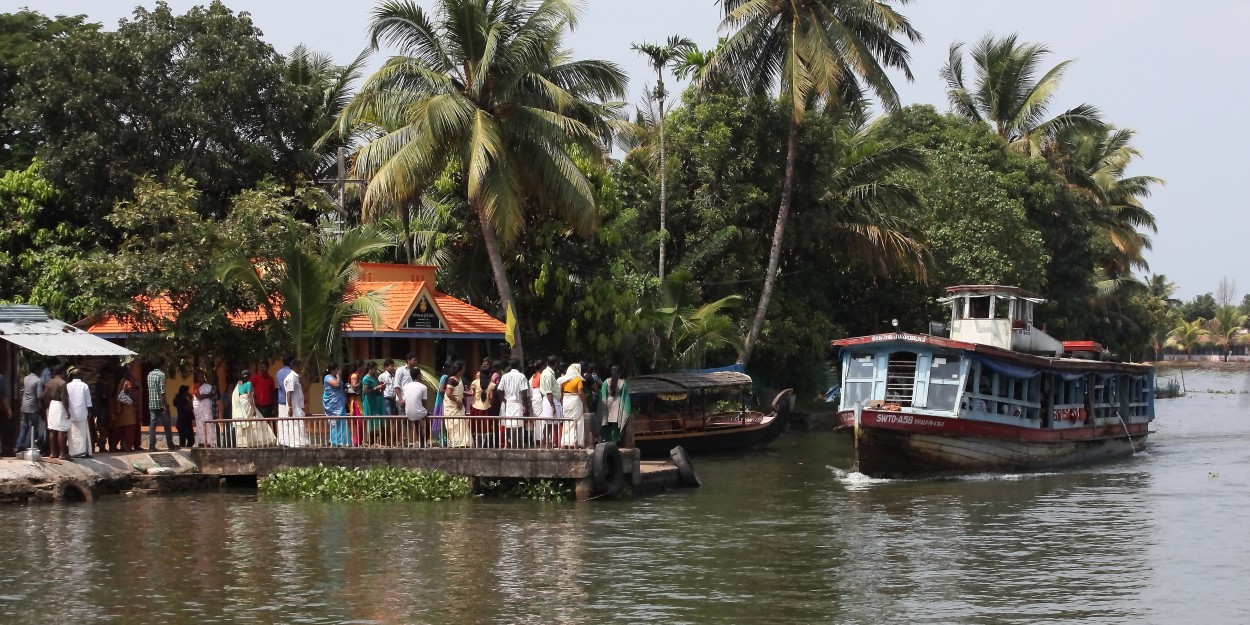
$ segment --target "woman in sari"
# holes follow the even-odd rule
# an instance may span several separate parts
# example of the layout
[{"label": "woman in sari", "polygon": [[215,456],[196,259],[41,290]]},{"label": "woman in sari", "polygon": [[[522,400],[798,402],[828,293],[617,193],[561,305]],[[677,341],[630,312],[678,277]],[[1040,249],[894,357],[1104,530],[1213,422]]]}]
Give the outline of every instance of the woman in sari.
[{"label": "woman in sari", "polygon": [[360,395],[364,363],[358,360],[352,366],[348,379],[347,387],[345,391],[347,400],[346,407],[346,415],[353,417],[349,420],[352,436],[352,445],[357,446],[364,444],[364,433],[363,406]]},{"label": "woman in sari", "polygon": [[[478,417],[495,416],[499,414],[496,409],[493,413],[496,385],[489,360],[483,360],[477,376],[473,379],[468,390],[468,415]],[[492,423],[484,419],[474,419],[471,423],[472,433],[475,437],[498,429],[498,422]]]},{"label": "woman in sari", "polygon": [[121,451],[129,452],[135,450],[133,443],[138,422],[136,407],[138,402],[138,385],[131,371],[126,367],[122,371],[111,406],[113,410],[109,440],[110,450],[114,452]]},{"label": "woman in sari", "polygon": [[[343,417],[345,408],[346,398],[343,384],[340,377],[340,366],[336,364],[330,364],[323,378],[323,395],[322,402],[327,417]],[[330,418],[329,423],[329,443],[333,446],[347,446],[351,444],[351,437],[347,421],[341,418]]]},{"label": "woman in sari", "polygon": [[630,418],[630,402],[626,380],[621,379],[619,365],[613,365],[610,369],[610,377],[602,384],[598,410],[602,424],[599,437],[602,441],[611,442],[615,444],[620,442],[624,430]]},{"label": "woman in sari", "polygon": [[463,383],[461,378],[465,367],[463,362],[458,361],[452,366],[450,374],[443,383],[444,415],[443,423],[446,434],[448,447],[470,447],[472,443],[471,431],[467,419],[461,418],[466,416],[465,405],[465,392]]},{"label": "woman in sari", "polygon": [[276,437],[268,423],[262,420],[256,407],[252,385],[249,379],[251,373],[247,370],[243,370],[234,391],[231,395],[232,401],[232,425],[236,434],[236,446],[242,448],[271,447],[277,444]]},{"label": "woman in sari", "polygon": [[562,390],[563,426],[560,441],[560,446],[566,448],[582,448],[585,444],[585,433],[584,402],[582,397],[583,381],[580,364],[575,363],[568,366],[566,373],[556,380]]},{"label": "woman in sari", "polygon": [[[362,414],[367,417],[377,417],[385,415],[383,391],[378,379],[378,363],[370,361],[364,368],[364,375],[361,379],[360,386],[360,391]],[[384,421],[383,419],[369,418],[366,422],[365,444],[378,445]]]},{"label": "woman in sari", "polygon": [[[452,367],[452,363],[447,363],[444,367],[443,375],[440,378],[433,407],[430,413],[430,417],[441,417],[444,413],[444,391],[445,385]],[[430,418],[430,446],[437,446],[442,445],[446,442],[442,427],[442,418]]]}]

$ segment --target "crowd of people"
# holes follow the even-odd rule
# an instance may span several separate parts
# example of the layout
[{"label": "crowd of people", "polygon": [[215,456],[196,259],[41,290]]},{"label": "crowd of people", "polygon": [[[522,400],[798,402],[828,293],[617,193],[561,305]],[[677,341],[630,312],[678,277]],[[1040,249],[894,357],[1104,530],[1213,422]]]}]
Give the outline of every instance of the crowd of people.
[{"label": "crowd of people", "polygon": [[[408,354],[404,360],[362,361],[330,365],[321,376],[323,408],[328,421],[328,435],[318,443],[336,446],[400,445],[466,447],[481,445],[483,436],[495,437],[494,447],[580,448],[602,441],[620,442],[628,433],[629,403],[626,383],[616,365],[602,378],[594,364],[561,362],[556,356],[532,363],[527,376],[521,362],[483,359],[475,374],[468,374],[464,361],[448,358],[433,390],[424,383],[416,354]],[[281,368],[271,376],[269,361],[261,361],[255,371],[244,370],[220,392],[203,372],[194,373],[192,385],[180,385],[171,398],[166,393],[168,378],[160,358],[142,369],[124,364],[96,371],[90,388],[79,369],[64,363],[32,363],[23,381],[18,452],[36,446],[47,456],[66,460],[91,457],[92,453],[142,451],[141,425],[148,424],[147,451],[156,451],[159,429],[169,450],[195,446],[261,447],[274,446],[301,447],[313,444],[305,419],[309,416],[303,363],[296,357],[285,357]],[[220,427],[223,419],[231,419],[230,427]]]}]

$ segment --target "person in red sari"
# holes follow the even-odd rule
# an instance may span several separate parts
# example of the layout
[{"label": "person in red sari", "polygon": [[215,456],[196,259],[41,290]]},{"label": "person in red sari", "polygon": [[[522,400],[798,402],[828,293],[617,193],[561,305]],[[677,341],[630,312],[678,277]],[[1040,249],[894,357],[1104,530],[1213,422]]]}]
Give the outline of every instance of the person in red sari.
[{"label": "person in red sari", "polygon": [[[256,371],[250,376],[256,407],[261,417],[268,419],[273,419],[277,416],[275,411],[276,397],[276,382],[269,372],[270,365],[269,361],[261,361]],[[276,432],[276,422],[270,422],[271,428]]]},{"label": "person in red sari", "polygon": [[348,378],[348,383],[345,391],[347,399],[346,414],[354,418],[349,419],[353,446],[361,446],[365,440],[365,424],[361,391],[365,365],[363,361],[357,360],[352,367],[352,371]]}]

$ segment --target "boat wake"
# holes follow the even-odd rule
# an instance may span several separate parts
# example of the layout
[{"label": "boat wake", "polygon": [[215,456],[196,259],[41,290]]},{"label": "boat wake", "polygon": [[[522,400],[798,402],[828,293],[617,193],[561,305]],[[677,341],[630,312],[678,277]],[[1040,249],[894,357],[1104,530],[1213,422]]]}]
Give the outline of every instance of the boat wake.
[{"label": "boat wake", "polygon": [[871,477],[857,471],[849,471],[831,466],[826,466],[835,479],[843,483],[847,490],[855,491],[864,490],[879,485],[901,483],[936,482],[980,482],[1019,481],[1060,475],[1056,472],[989,473],[979,473],[956,475],[949,475],[910,479],[900,479],[878,478]]}]

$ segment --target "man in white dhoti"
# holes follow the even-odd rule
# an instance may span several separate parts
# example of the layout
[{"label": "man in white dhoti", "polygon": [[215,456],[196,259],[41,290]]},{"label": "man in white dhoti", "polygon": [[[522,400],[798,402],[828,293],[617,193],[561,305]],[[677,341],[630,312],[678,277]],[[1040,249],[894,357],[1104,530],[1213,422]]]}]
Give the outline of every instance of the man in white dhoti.
[{"label": "man in white dhoti", "polygon": [[67,407],[68,403],[68,396],[66,390],[67,385],[64,379],[64,369],[62,365],[57,365],[54,369],[48,382],[45,383],[41,395],[41,400],[46,410],[47,417],[49,444],[49,457],[66,461],[70,460],[67,443],[68,433],[71,427]]},{"label": "man in white dhoti", "polygon": [[529,396],[530,382],[521,370],[522,365],[520,359],[512,358],[508,364],[508,369],[501,378],[497,388],[504,397],[500,412],[502,417],[500,434],[503,447],[520,447],[524,444],[522,435],[524,422],[520,417],[524,417],[529,411],[531,404]]},{"label": "man in white dhoti", "polygon": [[290,371],[283,380],[284,397],[286,401],[288,418],[279,420],[278,444],[289,447],[301,447],[308,446],[309,442],[307,438],[304,419],[305,415],[305,401],[300,372],[302,368],[302,361],[297,358],[289,360]]},{"label": "man in white dhoti", "polygon": [[89,420],[92,403],[90,390],[88,386],[81,378],[81,374],[77,369],[70,367],[69,372],[70,381],[66,386],[70,427],[68,438],[68,452],[72,458],[90,458],[92,446]]}]

